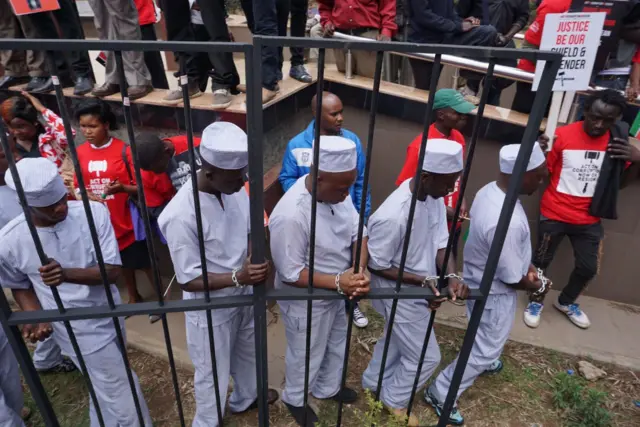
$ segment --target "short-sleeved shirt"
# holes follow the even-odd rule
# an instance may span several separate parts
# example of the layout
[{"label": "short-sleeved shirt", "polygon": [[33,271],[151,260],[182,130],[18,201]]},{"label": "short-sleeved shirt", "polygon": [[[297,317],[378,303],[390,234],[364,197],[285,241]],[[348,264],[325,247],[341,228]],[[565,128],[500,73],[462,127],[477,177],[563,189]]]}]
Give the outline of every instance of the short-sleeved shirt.
[{"label": "short-sleeved shirt", "polygon": [[[5,287],[15,289],[28,289],[32,286],[44,310],[57,309],[51,289],[42,282],[39,270],[41,264],[29,232],[25,218],[22,213],[0,231],[0,275],[0,282]],[[81,201],[68,201],[68,218],[52,227],[38,227],[37,231],[45,253],[59,262],[63,268],[90,268],[98,265],[96,255],[83,205]],[[112,318],[73,320],[71,324],[81,350],[82,354],[90,354],[101,349],[116,337]],[[57,287],[65,308],[74,308],[104,306],[108,305],[107,295],[103,285],[85,285],[64,283]],[[110,223],[108,209],[99,203],[89,202],[97,230],[104,262],[110,265],[121,265],[120,255],[113,228]],[[72,346],[64,326],[61,322],[54,322],[53,326],[57,342],[65,354],[74,354]],[[116,304],[121,304],[120,295],[114,283],[110,287]]]},{"label": "short-sleeved shirt", "polygon": [[8,223],[23,212],[22,208],[19,203],[17,193],[6,185],[0,187],[0,230]]},{"label": "short-sleeved shirt", "polygon": [[[412,195],[410,184],[411,180],[406,180],[392,193],[370,218],[368,247],[369,251],[369,267],[375,270],[384,270],[390,268],[399,268],[403,249]],[[446,248],[449,236],[445,206],[442,199],[434,199],[428,196],[425,201],[417,201],[413,220],[413,224],[405,266],[405,271],[419,276],[426,277],[437,275],[436,258],[438,250]],[[420,320],[428,314],[426,300],[398,300],[397,322],[410,322]],[[371,279],[372,288],[395,288],[395,282],[372,274]],[[373,300],[374,307],[381,312],[390,301]],[[414,285],[403,284],[402,287],[412,288]]]},{"label": "short-sleeved shirt", "polygon": [[589,215],[589,210],[605,156],[610,136],[609,132],[602,136],[595,138],[587,135],[583,128],[584,122],[580,121],[556,129],[556,138],[547,156],[547,163],[550,176],[550,181],[542,196],[540,208],[542,216],[548,219],[572,224],[585,225],[597,223],[600,218]]},{"label": "short-sleeved shirt", "polygon": [[[88,190],[98,196],[102,196],[107,185],[116,180],[124,184],[135,185],[135,182],[131,180],[127,171],[123,156],[123,150],[126,150],[126,145],[123,141],[113,137],[105,146],[97,147],[89,143],[85,143],[76,148],[83,178]],[[104,200],[109,212],[120,250],[123,250],[135,242],[134,228],[128,204],[128,196],[125,192],[106,196]],[[79,185],[75,179],[75,186]]]},{"label": "short-sleeved shirt", "polygon": [[[473,219],[470,223],[469,235],[464,248],[464,279],[470,288],[475,289],[479,288],[484,272],[500,214],[506,195],[498,186],[495,181],[488,184],[477,193],[471,208],[470,213]],[[490,294],[504,294],[517,292],[506,284],[518,283],[528,273],[532,254],[529,224],[524,210],[519,200],[516,204],[491,287]]]},{"label": "short-sleeved shirt", "polygon": [[[202,216],[202,222],[205,251],[207,259],[207,272],[212,273],[228,273],[237,268],[241,268],[248,253],[248,235],[250,231],[249,212],[249,199],[247,193],[242,190],[231,195],[221,194],[224,209],[216,196],[199,191]],[[202,266],[198,242],[198,237],[192,183],[189,179],[182,187],[160,215],[158,221],[161,231],[166,238],[178,282],[184,284],[202,276]],[[210,292],[211,298],[252,294],[252,287],[230,287]],[[229,308],[212,310],[213,324],[218,325],[227,322],[239,312],[240,308]],[[187,320],[200,327],[206,327],[206,313],[202,311],[185,313]],[[183,291],[183,299],[200,299],[205,297],[205,293]]]},{"label": "short-sleeved shirt", "polygon": [[[286,288],[289,283],[298,281],[301,272],[309,266],[309,246],[312,194],[307,190],[305,182],[308,174],[297,180],[295,184],[285,193],[276,206],[270,218],[270,247],[276,270],[275,285],[276,289]],[[352,243],[357,240],[359,216],[349,195],[343,202],[335,204],[317,202],[314,268],[315,272],[333,275],[338,274],[352,267]],[[278,301],[283,313],[296,317],[306,317],[306,301]],[[320,300],[313,303],[313,315],[322,313],[342,301],[324,301]],[[365,227],[363,236],[367,234]]]}]

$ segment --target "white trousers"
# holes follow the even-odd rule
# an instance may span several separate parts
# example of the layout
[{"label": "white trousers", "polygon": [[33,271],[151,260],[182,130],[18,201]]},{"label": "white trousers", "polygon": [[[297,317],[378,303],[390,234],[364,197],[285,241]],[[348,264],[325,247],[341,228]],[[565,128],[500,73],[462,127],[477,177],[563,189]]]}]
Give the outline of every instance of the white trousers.
[{"label": "white trousers", "polygon": [[63,358],[60,347],[59,347],[52,336],[43,341],[37,343],[36,348],[33,354],[33,361],[34,365],[37,370],[47,370],[59,365],[63,362]]},{"label": "white trousers", "polygon": [[[253,307],[245,307],[239,311],[237,315],[227,322],[213,327],[219,395],[223,407],[222,412],[223,416],[230,376],[234,383],[233,391],[229,399],[229,405],[232,412],[240,412],[246,410],[257,398],[256,364],[254,334]],[[207,326],[197,325],[187,319],[186,324],[187,343],[190,356],[195,368],[194,383],[196,403],[196,412],[192,427],[216,427],[221,425],[218,420],[211,356]]]},{"label": "white trousers", "polygon": [[[341,381],[346,339],[347,321],[343,300],[338,300],[325,312],[314,315],[312,319],[310,350],[309,379],[309,390],[317,399],[326,399],[334,396],[339,392]],[[286,381],[281,400],[295,407],[302,407],[304,403],[304,384],[306,336],[306,317],[295,317],[282,313],[286,330],[287,346],[285,359],[286,367]]]},{"label": "white trousers", "polygon": [[[88,355],[82,354],[84,359],[99,405],[106,427],[141,427],[139,421],[121,352],[115,339],[101,349]],[[143,417],[145,427],[153,426],[148,408],[141,390],[138,378],[134,372],[132,372]],[[100,427],[93,400],[90,401],[90,427]],[[76,365],[80,369],[76,355],[72,353],[71,358]]]},{"label": "white trousers", "polygon": [[4,330],[0,327],[0,427],[25,427],[20,414],[24,404],[23,393],[17,361],[5,335]]},{"label": "white trousers", "polygon": [[[456,399],[456,403],[461,394],[473,384],[477,377],[489,368],[494,362],[500,358],[514,322],[517,304],[517,293],[491,295],[488,297],[485,309],[483,313],[474,343],[461,382]],[[458,360],[457,356],[454,361],[438,375],[432,390],[436,399],[441,402],[445,401]],[[474,301],[467,301],[467,315],[470,319],[473,308]]]},{"label": "white trousers", "polygon": [[[413,322],[395,321],[392,330],[380,396],[383,403],[392,408],[407,408],[415,379],[431,311],[425,306],[415,306],[411,310],[424,312],[422,319]],[[383,334],[375,346],[373,356],[367,368],[363,374],[362,383],[363,388],[375,391],[377,387],[382,361],[387,332],[391,301],[384,301],[385,309],[382,314],[387,322]],[[422,388],[440,363],[441,355],[435,335],[432,331],[430,336],[421,371],[417,389]],[[380,305],[376,304],[376,309]]]}]

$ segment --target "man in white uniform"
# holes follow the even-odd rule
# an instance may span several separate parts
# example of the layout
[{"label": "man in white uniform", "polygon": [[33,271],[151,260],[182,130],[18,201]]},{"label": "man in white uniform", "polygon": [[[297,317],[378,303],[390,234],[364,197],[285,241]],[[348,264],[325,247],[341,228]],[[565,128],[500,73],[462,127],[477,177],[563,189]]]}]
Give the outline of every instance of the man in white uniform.
[{"label": "man in white uniform", "polygon": [[[340,136],[321,136],[317,183],[317,210],[313,283],[315,288],[332,290],[351,298],[367,294],[369,290],[369,279],[363,273],[368,257],[366,238],[363,242],[360,260],[354,260],[359,220],[359,216],[349,195],[349,191],[357,176],[357,154],[354,142]],[[280,289],[291,287],[306,288],[309,283],[309,247],[313,175],[307,174],[297,180],[276,205],[270,220],[271,251],[276,269],[275,288]],[[344,300],[313,301],[309,373],[309,390],[317,398],[353,403],[358,394],[349,388],[340,389],[347,328],[347,319],[344,312]],[[307,301],[278,301],[285,325],[287,338],[286,365],[286,382],[282,398],[296,420],[301,426],[306,415],[307,426],[312,426],[318,418],[311,408],[304,408],[304,385]],[[354,274],[353,268],[358,261],[359,273]]]},{"label": "man in white uniform", "polygon": [[[434,280],[429,279],[437,276],[438,269],[444,267],[444,258],[449,236],[446,209],[442,198],[452,192],[463,167],[462,146],[456,142],[443,139],[428,140],[417,192],[417,201],[403,278],[402,287],[428,286],[438,295]],[[398,302],[380,396],[383,403],[393,415],[401,419],[405,417],[421,354],[424,335],[429,321],[430,311],[427,301],[402,299]],[[385,201],[371,217],[369,223],[369,270],[372,274],[372,288],[395,289],[398,276],[412,196],[416,183],[413,177],[404,181]],[[364,389],[375,390],[378,383],[385,343],[386,329],[385,334],[376,344],[371,362],[363,375],[362,384]],[[417,387],[422,387],[440,363],[440,353],[435,335],[432,331]],[[468,295],[468,288],[451,277],[448,288],[453,300],[457,297],[463,298]],[[373,300],[372,304],[388,323],[393,300]],[[451,255],[445,269],[447,273],[456,273],[454,259]],[[419,426],[418,419],[413,414],[408,421],[408,426]]]},{"label": "man in white uniform", "polygon": [[[531,292],[543,292],[547,290],[538,276],[537,270],[531,263],[531,241],[528,220],[522,205],[518,200],[514,210],[475,340],[458,392],[457,397],[470,387],[478,376],[484,373],[498,373],[502,368],[502,363],[499,359],[514,322],[517,302],[516,290],[525,290]],[[488,184],[478,192],[470,210],[471,221],[468,239],[464,248],[464,279],[471,289],[479,289],[488,255],[520,146],[518,143],[502,147],[500,151],[500,175],[497,181]],[[520,195],[531,195],[535,193],[547,176],[545,157],[537,142],[530,157],[520,191]],[[434,407],[436,413],[440,416],[451,382],[458,358],[443,370],[425,393],[425,400]],[[464,420],[456,405],[449,415],[449,424],[462,425]],[[467,313],[470,318],[474,302],[467,301]]]},{"label": "man in white uniform", "polygon": [[[12,290],[17,303],[23,310],[46,309],[57,309],[50,287],[57,287],[65,308],[107,306],[107,300],[82,202],[78,201],[67,202],[67,190],[54,164],[45,158],[22,159],[17,166],[33,221],[45,252],[50,259],[50,263],[42,267],[23,214],[18,216],[0,231],[0,283]],[[76,320],[71,323],[92,382],[105,423],[109,426],[140,426],[112,318]],[[107,209],[101,204],[92,202],[91,207],[115,304],[122,303],[115,283],[120,273],[120,258],[117,244]],[[53,324],[55,341],[77,366],[78,360],[63,324],[58,322]],[[137,379],[133,373],[145,427],[151,426],[152,422]],[[91,427],[99,425],[93,402],[90,404]],[[15,184],[11,175],[6,174],[7,185],[15,191]]]},{"label": "man in white uniform", "polygon": [[[213,298],[229,296],[252,295],[252,286],[264,282],[269,274],[269,263],[251,264],[248,257],[249,251],[250,215],[248,194],[243,189],[244,170],[248,163],[247,136],[238,126],[227,122],[215,122],[204,130],[200,147],[202,167],[197,173],[197,182],[187,181],[163,211],[158,220],[162,233],[166,237],[177,279],[184,291],[183,299],[203,299],[205,291],[199,246],[192,185],[197,185],[199,192],[207,267],[208,286]],[[212,310],[212,318],[219,392],[223,415],[230,378],[233,377],[234,387],[228,403],[233,414],[257,408],[257,392],[253,308],[251,306]],[[221,425],[215,395],[211,355],[205,310],[185,312],[188,350],[195,368],[194,385],[197,404],[193,427],[215,427]],[[273,403],[278,397],[276,390],[269,390],[268,402]]]},{"label": "man in white uniform", "polygon": [[[65,373],[75,371],[76,367],[70,359],[62,356],[60,348],[52,337],[40,343],[39,341],[33,354],[33,362],[37,371],[43,373]],[[5,175],[8,170],[8,163],[2,147],[0,144],[0,230],[8,223],[23,212],[19,202],[18,197],[15,191],[6,186]],[[10,145],[13,145],[13,139],[8,135]]]}]

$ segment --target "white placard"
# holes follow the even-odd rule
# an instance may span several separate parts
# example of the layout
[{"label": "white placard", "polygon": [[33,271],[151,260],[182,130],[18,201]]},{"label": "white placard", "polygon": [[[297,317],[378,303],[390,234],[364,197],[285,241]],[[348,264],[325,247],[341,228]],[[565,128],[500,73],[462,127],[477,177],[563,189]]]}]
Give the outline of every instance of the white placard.
[{"label": "white placard", "polygon": [[[578,91],[588,89],[597,52],[600,44],[606,13],[602,12],[592,13],[578,13],[550,14],[546,15],[540,50],[558,52],[563,54],[562,64],[555,81],[552,91]],[[537,90],[542,74],[543,69],[546,61],[537,61],[532,90]]]}]

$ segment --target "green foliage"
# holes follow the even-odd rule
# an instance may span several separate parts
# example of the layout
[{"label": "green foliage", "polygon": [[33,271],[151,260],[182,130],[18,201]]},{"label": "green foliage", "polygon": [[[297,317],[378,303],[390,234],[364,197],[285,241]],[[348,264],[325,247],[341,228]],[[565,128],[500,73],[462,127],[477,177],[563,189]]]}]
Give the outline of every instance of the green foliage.
[{"label": "green foliage", "polygon": [[605,406],[605,404],[609,393],[599,391],[588,386],[586,382],[580,377],[563,372],[556,375],[553,387],[553,402],[556,409],[562,410],[562,415],[566,426],[571,427],[605,427],[611,425],[611,415]]},{"label": "green foliage", "polygon": [[390,427],[406,427],[407,421],[406,415],[402,420],[393,416],[389,416],[383,419],[383,405],[381,401],[376,401],[374,395],[367,389],[364,393],[366,405],[366,409],[364,413],[356,409],[354,411],[354,417],[359,420],[359,425],[363,426]]}]

